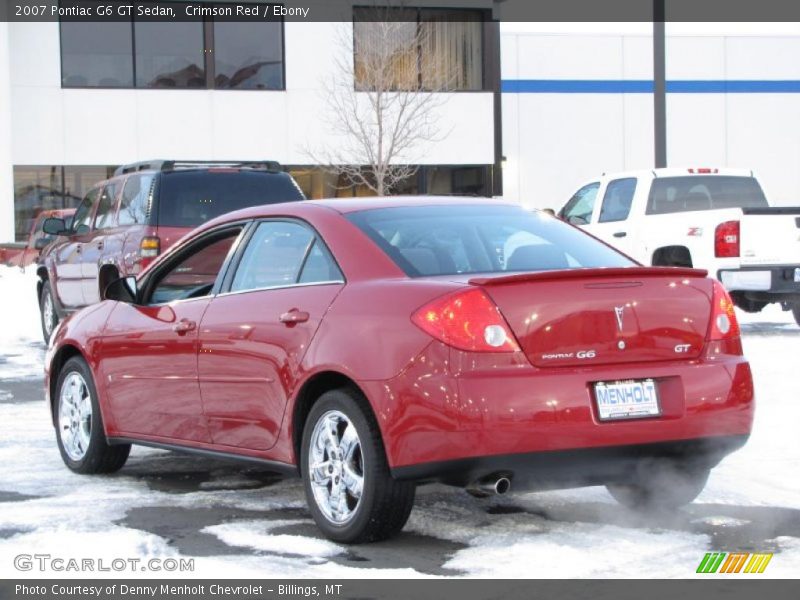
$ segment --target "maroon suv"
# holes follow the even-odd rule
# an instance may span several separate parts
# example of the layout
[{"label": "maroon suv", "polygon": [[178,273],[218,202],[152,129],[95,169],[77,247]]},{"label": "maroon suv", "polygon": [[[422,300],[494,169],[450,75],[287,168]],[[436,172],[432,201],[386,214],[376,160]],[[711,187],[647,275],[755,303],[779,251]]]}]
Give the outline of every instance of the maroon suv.
[{"label": "maroon suv", "polygon": [[45,232],[64,237],[49,247],[40,259],[37,288],[44,339],[48,341],[58,321],[71,312],[99,301],[105,285],[117,278],[137,274],[162,252],[195,227],[224,213],[250,206],[305,199],[295,180],[274,161],[258,162],[193,163],[169,161],[152,161],[118,167],[113,177],[94,186],[80,203],[69,226],[61,219],[48,219],[44,226]]}]

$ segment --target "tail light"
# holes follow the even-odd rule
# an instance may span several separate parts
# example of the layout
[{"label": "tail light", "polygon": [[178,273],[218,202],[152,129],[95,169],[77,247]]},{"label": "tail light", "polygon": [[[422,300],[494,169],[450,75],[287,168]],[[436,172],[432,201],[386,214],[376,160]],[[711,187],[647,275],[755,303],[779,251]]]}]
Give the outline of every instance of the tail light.
[{"label": "tail light", "polygon": [[158,256],[160,252],[160,239],[156,236],[147,236],[142,239],[140,245],[140,257],[145,258],[154,258]]},{"label": "tail light", "polygon": [[719,171],[719,169],[715,168],[714,169],[710,168],[689,168],[688,171],[691,174],[717,174]]},{"label": "tail light", "polygon": [[740,225],[739,221],[727,221],[718,225],[715,230],[715,257],[740,257]]},{"label": "tail light", "polygon": [[504,318],[497,307],[482,289],[470,289],[437,299],[417,310],[412,316],[412,321],[424,331],[433,337],[453,347],[461,350],[481,352],[510,352],[519,351],[519,345]]},{"label": "tail light", "polygon": [[713,287],[711,320],[708,337],[709,345],[709,352],[713,354],[726,354],[743,355],[740,334],[740,329],[731,297],[719,281],[713,281]]}]

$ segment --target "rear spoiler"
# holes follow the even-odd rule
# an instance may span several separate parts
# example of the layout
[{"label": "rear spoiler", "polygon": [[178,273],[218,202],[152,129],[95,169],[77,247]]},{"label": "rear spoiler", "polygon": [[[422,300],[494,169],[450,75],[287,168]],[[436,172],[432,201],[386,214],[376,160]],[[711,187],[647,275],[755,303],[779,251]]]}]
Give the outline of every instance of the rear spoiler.
[{"label": "rear spoiler", "polygon": [[778,215],[795,214],[800,215],[800,206],[796,206],[794,207],[759,207],[743,208],[741,209],[744,215]]},{"label": "rear spoiler", "polygon": [[467,282],[471,285],[487,286],[532,281],[596,278],[606,277],[630,279],[634,278],[661,277],[704,278],[709,273],[705,270],[681,267],[601,267],[599,268],[581,268],[530,272],[507,275],[501,275],[494,277],[482,277],[472,278]]}]

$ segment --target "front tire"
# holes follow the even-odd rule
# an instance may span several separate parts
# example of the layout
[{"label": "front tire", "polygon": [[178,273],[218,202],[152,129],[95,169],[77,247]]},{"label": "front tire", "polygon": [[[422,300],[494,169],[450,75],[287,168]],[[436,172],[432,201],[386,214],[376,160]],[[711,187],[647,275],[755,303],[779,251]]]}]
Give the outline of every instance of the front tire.
[{"label": "front tire", "polygon": [[308,505],[314,519],[321,531],[331,540],[344,543],[374,542],[392,537],[402,529],[409,517],[414,501],[415,483],[398,481],[391,477],[378,425],[363,397],[348,390],[340,389],[327,392],[314,404],[306,421],[302,441],[301,468]]},{"label": "front tire", "polygon": [[704,489],[711,469],[703,467],[690,467],[668,462],[651,464],[640,473],[634,482],[623,484],[607,484],[607,489],[614,499],[624,506],[636,510],[673,510],[691,503]]},{"label": "front tire", "polygon": [[59,375],[56,387],[55,408],[55,421],[57,443],[63,460],[67,467],[74,472],[84,474],[112,473],[122,468],[128,457],[131,445],[108,445],[105,436],[103,422],[96,390],[91,372],[85,361],[80,357],[72,357],[66,362]]},{"label": "front tire", "polygon": [[51,336],[59,321],[59,317],[55,305],[55,300],[50,282],[46,280],[43,284],[39,302],[40,308],[40,318],[43,337],[46,344],[49,343]]},{"label": "front tire", "polygon": [[795,320],[798,325],[800,326],[800,303],[796,303],[792,308],[792,312]]}]

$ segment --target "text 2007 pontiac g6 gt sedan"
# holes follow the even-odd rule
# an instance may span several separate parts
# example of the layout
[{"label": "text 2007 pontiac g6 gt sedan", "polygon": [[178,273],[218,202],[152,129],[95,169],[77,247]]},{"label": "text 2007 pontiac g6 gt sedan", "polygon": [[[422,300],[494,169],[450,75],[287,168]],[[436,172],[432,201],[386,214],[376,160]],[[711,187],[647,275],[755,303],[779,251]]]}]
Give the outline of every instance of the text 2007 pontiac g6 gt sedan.
[{"label": "text 2007 pontiac g6 gt sedan", "polygon": [[48,392],[61,455],[69,468],[80,473],[108,473],[122,468],[133,443],[257,461],[303,477],[309,507],[319,527],[332,539],[344,542],[379,540],[400,531],[410,514],[417,483],[437,481],[469,488],[474,494],[604,484],[623,505],[672,507],[691,502],[703,488],[710,469],[748,439],[754,414],[753,386],[731,300],[719,283],[692,269],[643,267],[601,242],[556,218],[498,201],[431,197],[338,200],[271,205],[231,213],[200,227],[156,261],[136,280],[119,280],[109,285],[103,302],[80,311],[59,326],[48,352]]}]

